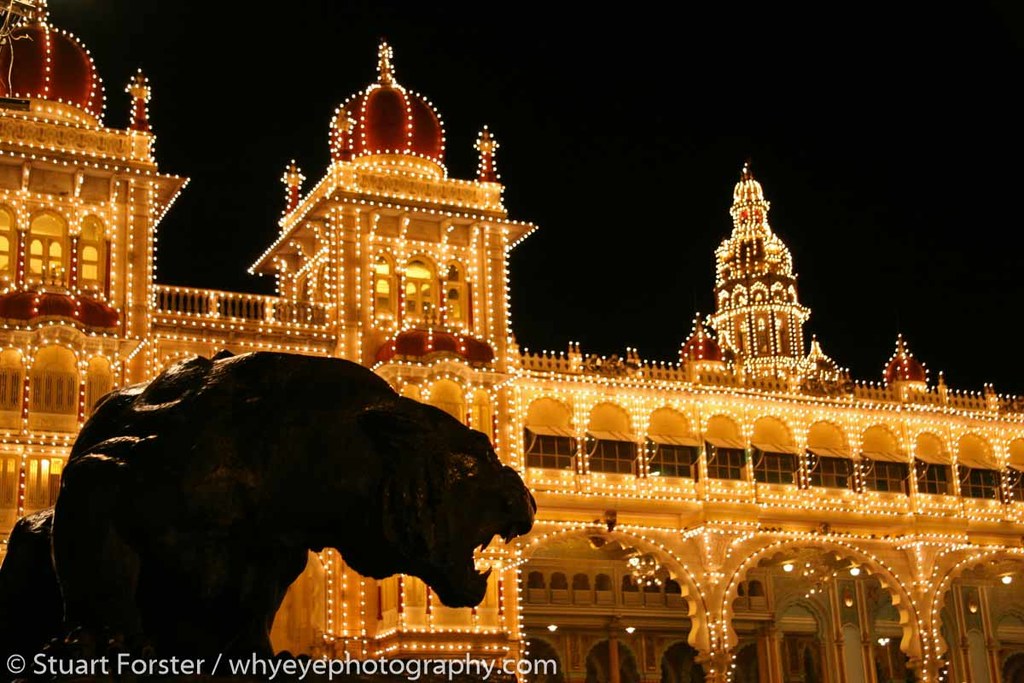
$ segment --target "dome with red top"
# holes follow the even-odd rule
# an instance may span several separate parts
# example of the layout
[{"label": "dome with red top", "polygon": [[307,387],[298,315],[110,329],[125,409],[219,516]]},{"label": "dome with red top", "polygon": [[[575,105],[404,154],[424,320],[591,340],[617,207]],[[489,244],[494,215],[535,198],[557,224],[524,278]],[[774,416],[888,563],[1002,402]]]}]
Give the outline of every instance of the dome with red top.
[{"label": "dome with red top", "polygon": [[682,362],[697,361],[724,362],[724,356],[721,348],[718,343],[705,329],[698,313],[694,321],[694,329],[690,336],[679,351]]},{"label": "dome with red top", "polygon": [[885,368],[884,377],[887,384],[898,382],[927,382],[927,374],[925,366],[910,353],[900,334],[897,339],[896,349]]},{"label": "dome with red top", "polygon": [[86,327],[104,329],[114,328],[118,325],[119,317],[118,311],[101,302],[86,296],[74,297],[64,293],[54,292],[16,291],[0,296],[0,319],[21,322],[40,319],[65,319],[79,322]]},{"label": "dome with red top", "polygon": [[457,335],[438,330],[418,329],[408,329],[400,332],[391,340],[382,345],[375,356],[378,362],[386,362],[396,358],[422,358],[429,355],[445,353],[461,357],[473,364],[487,364],[494,360],[494,352],[490,345],[480,340],[462,335]]},{"label": "dome with red top", "polygon": [[349,98],[337,111],[331,126],[332,157],[337,160],[346,160],[369,155],[403,155],[425,158],[443,167],[445,142],[442,122],[432,104],[424,97],[403,87],[396,82],[392,62],[392,48],[385,42],[381,42],[378,53],[378,81]]},{"label": "dome with red top", "polygon": [[59,102],[82,110],[97,119],[101,118],[103,106],[103,90],[102,83],[89,52],[73,35],[49,25],[44,18],[14,28],[6,43],[0,46],[0,97],[40,99]]}]

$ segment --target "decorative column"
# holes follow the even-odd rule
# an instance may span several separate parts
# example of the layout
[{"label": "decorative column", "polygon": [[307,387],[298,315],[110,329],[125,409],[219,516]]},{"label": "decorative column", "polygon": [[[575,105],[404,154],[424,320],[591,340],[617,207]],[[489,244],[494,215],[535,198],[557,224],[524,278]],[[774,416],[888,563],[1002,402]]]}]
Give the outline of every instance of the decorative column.
[{"label": "decorative column", "polygon": [[286,188],[285,214],[292,212],[298,206],[300,199],[301,188],[305,178],[294,160],[291,160],[286,168],[281,180]]},{"label": "decorative column", "polygon": [[15,288],[23,289],[26,281],[27,257],[27,226],[24,226],[20,220],[16,226],[17,239]]},{"label": "decorative column", "polygon": [[772,681],[784,681],[783,674],[781,644],[781,631],[772,623],[762,628],[758,633],[757,640],[758,667],[761,672],[761,680]]},{"label": "decorative column", "polygon": [[108,302],[110,300],[111,292],[111,246],[112,240],[107,240],[103,251],[104,255],[104,272],[103,289],[105,298]]},{"label": "decorative column", "polygon": [[608,639],[609,683],[621,683],[620,672],[620,667],[618,647],[618,638],[615,632],[618,623],[613,622],[609,630]]},{"label": "decorative column", "polygon": [[[857,609],[858,628],[861,635],[862,655],[862,668],[866,683],[877,683],[877,676],[874,664],[873,649],[874,644],[871,639],[872,625],[863,588],[863,581],[854,581],[854,587]],[[833,608],[838,615],[839,605],[838,595],[833,603]],[[840,624],[839,633],[842,634],[842,628]],[[832,592],[836,592],[834,588]],[[844,675],[846,670],[844,667]]]},{"label": "decorative column", "polygon": [[[965,607],[962,594],[962,586],[955,582],[951,582],[948,589],[947,604],[952,600],[952,609],[954,621],[954,631],[949,634],[952,642],[947,643],[952,672],[958,674],[961,678],[952,680],[970,680],[970,658],[966,619],[964,612]],[[934,617],[941,621],[941,611]]]},{"label": "decorative column", "polygon": [[79,261],[79,249],[80,233],[77,232],[70,235],[69,242],[69,262],[70,266],[68,274],[67,287],[73,292],[78,292],[80,266]]},{"label": "decorative column", "polygon": [[85,420],[86,406],[86,390],[87,374],[80,371],[79,376],[77,410],[77,421],[80,427]]},{"label": "decorative column", "polygon": [[990,590],[989,586],[979,586],[977,590],[981,616],[982,627],[986,645],[986,657],[988,665],[988,680],[993,682],[1001,680],[1000,661],[1000,647],[993,628],[989,597]]},{"label": "decorative column", "polygon": [[131,112],[131,121],[129,126],[130,130],[149,133],[151,129],[148,114],[148,103],[151,97],[151,90],[147,80],[140,67],[124,89],[132,97]]},{"label": "decorative column", "polygon": [[487,126],[484,126],[478,137],[474,146],[477,150],[479,154],[477,173],[477,179],[481,182],[499,182],[499,177],[496,171],[495,160],[495,153],[499,146],[499,144],[492,136]]}]

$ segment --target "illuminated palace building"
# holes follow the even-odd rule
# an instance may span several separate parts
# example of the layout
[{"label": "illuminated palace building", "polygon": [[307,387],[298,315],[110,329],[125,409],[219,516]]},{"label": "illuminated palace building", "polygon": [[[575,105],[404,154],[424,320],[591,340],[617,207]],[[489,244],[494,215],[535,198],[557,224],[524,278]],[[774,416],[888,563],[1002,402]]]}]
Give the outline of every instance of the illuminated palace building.
[{"label": "illuminated palace building", "polygon": [[274,623],[275,645],[295,653],[390,657],[498,655],[558,658],[561,671],[542,680],[574,682],[801,681],[1024,681],[1024,482],[1024,401],[993,392],[958,392],[928,373],[900,339],[878,382],[855,381],[804,334],[810,311],[800,303],[790,252],[769,225],[769,203],[749,168],[743,169],[731,201],[732,230],[717,249],[713,314],[665,331],[682,339],[679,361],[651,362],[635,354],[599,358],[574,345],[559,353],[526,353],[517,346],[510,326],[507,265],[510,252],[536,228],[508,218],[495,165],[497,143],[485,129],[478,137],[479,173],[470,181],[447,177],[442,121],[430,101],[399,84],[389,46],[380,45],[377,79],[338,106],[329,128],[330,166],[310,185],[293,164],[283,174],[286,206],[278,236],[250,270],[276,278],[276,297],[163,285],[155,281],[158,228],[186,180],[159,170],[147,110],[151,89],[140,72],[118,98],[131,117],[126,129],[103,127],[103,89],[95,65],[78,40],[48,23],[44,8],[17,26],[0,57],[0,161],[0,532],[7,533],[18,516],[52,505],[68,449],[95,401],[112,388],[149,379],[174,362],[198,354],[273,350],[351,359],[372,368],[403,394],[436,405],[492,437],[500,457],[521,471],[539,503],[539,521],[530,536],[484,550],[479,561],[495,568],[484,603],[473,609],[447,609],[415,578],[364,579],[333,550],[313,555]]}]

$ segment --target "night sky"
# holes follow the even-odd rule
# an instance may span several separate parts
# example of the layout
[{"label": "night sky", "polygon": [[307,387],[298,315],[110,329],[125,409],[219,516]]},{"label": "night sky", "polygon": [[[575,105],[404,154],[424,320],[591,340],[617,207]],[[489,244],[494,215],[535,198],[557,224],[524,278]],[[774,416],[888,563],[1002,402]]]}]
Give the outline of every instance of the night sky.
[{"label": "night sky", "polygon": [[623,3],[608,12],[602,3],[480,3],[468,6],[291,0],[272,12],[255,11],[264,4],[230,1],[49,0],[54,23],[78,34],[91,50],[107,85],[107,124],[125,126],[129,107],[122,86],[141,64],[155,89],[151,109],[161,170],[190,177],[191,183],[161,227],[158,269],[161,282],[270,293],[273,281],[244,272],[275,235],[284,195],[279,180],[287,160],[295,157],[311,182],[320,177],[328,161],[327,127],[336,105],[375,78],[376,40],[385,35],[394,47],[397,80],[432,99],[446,123],[450,176],[473,177],[476,161],[472,144],[481,125],[488,123],[502,145],[497,156],[511,218],[537,223],[541,229],[515,250],[511,263],[513,324],[521,346],[562,350],[571,339],[585,350],[611,354],[633,345],[646,358],[674,360],[696,310],[711,311],[715,249],[732,227],[727,210],[741,165],[749,157],[772,205],[770,223],[794,253],[801,301],[813,310],[808,326],[830,355],[861,379],[878,379],[900,330],[916,355],[956,387],[974,389],[991,380],[999,391],[1024,391],[1024,359],[1020,356],[1024,188],[1021,97],[1024,20],[1015,3],[964,3],[958,8],[922,3],[820,3],[780,10],[777,3],[719,3],[721,10],[683,2],[666,16],[660,4]]}]

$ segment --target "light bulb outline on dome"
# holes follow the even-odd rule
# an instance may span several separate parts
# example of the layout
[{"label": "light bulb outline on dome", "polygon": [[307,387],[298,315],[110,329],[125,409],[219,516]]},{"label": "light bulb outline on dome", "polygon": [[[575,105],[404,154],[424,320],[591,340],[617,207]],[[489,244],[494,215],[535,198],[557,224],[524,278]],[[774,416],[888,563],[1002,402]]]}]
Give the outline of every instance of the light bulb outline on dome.
[{"label": "light bulb outline on dome", "polygon": [[428,98],[398,83],[395,74],[394,49],[385,39],[378,44],[376,81],[346,98],[336,110],[330,126],[330,145],[332,162],[365,162],[377,167],[389,166],[401,171],[402,159],[421,159],[430,164],[422,166],[422,171],[440,178],[447,178],[447,169],[444,162],[446,139],[443,120],[436,108]]}]

